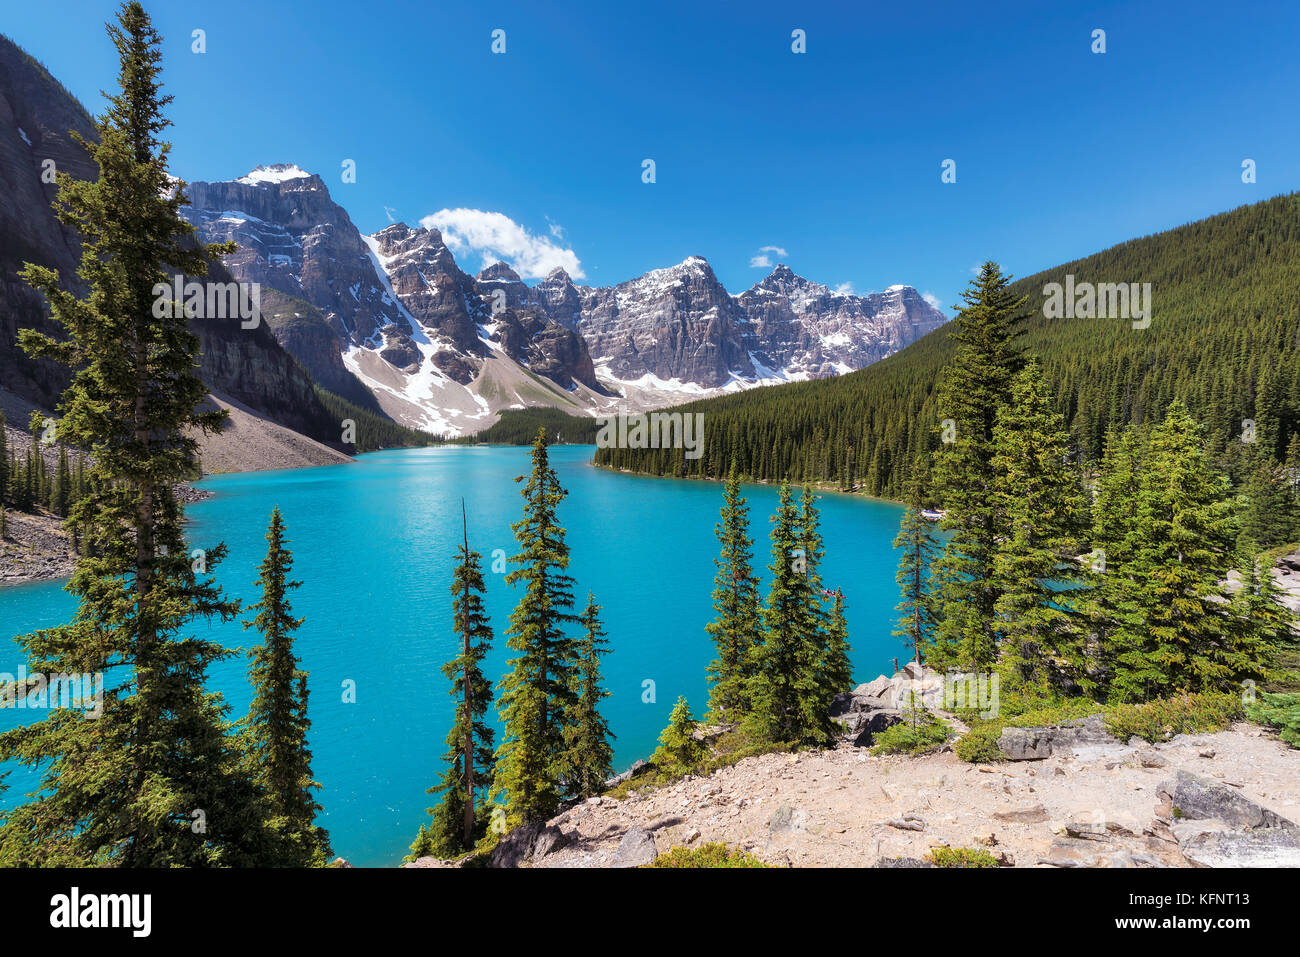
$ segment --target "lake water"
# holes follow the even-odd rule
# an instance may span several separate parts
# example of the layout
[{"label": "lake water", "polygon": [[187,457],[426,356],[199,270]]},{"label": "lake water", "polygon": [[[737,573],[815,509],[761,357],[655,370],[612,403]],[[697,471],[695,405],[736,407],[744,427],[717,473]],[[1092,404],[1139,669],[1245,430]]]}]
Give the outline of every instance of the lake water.
[{"label": "lake water", "polygon": [[[522,500],[514,477],[528,471],[528,448],[452,447],[371,453],[348,465],[217,476],[200,483],[216,495],[189,508],[194,548],[225,541],[231,553],[215,573],[228,593],[252,603],[270,510],[278,504],[284,514],[301,588],[290,594],[295,613],[306,618],[295,647],[310,675],[311,749],[333,850],[358,866],[393,866],[405,852],[434,797],[424,792],[438,778],[452,707],[440,666],[457,651],[451,628],[451,572],[461,533],[461,496],[467,505],[471,547],[484,555],[488,607],[497,638],[484,670],[494,680],[506,670],[505,628],[517,596],[492,569],[494,551],[516,552],[510,524],[520,518]],[[708,699],[705,667],[714,652],[703,626],[709,622],[721,485],[616,474],[590,466],[593,447],[553,447],[552,462],[569,495],[561,505],[580,610],[589,588],[595,593],[612,648],[602,667],[609,696],[602,707],[616,737],[616,771],[649,754],[679,693],[687,696],[698,717]],[[826,548],[823,579],[846,594],[856,681],[870,680],[907,652],[890,631],[898,594],[894,576],[897,556],[891,546],[903,509],[888,502],[826,492],[818,496]],[[0,672],[15,672],[23,659],[9,637],[66,621],[76,606],[59,582],[0,588]],[[757,567],[766,579],[769,520],[778,499],[775,486],[747,486]],[[239,715],[248,708],[246,658],[218,664],[210,679]],[[198,624],[198,629],[232,647],[250,647],[259,640],[237,624]],[[0,801],[15,804],[37,782],[33,774],[15,767]],[[0,709],[0,729],[30,713]],[[356,682],[356,703],[344,703],[342,689],[346,680]],[[646,681],[653,681],[654,701],[646,702]]]}]

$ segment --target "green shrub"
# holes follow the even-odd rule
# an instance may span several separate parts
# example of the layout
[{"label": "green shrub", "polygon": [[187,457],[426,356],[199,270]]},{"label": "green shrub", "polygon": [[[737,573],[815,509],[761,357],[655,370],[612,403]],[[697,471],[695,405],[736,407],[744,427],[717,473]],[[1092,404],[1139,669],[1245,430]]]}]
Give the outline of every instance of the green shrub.
[{"label": "green shrub", "polygon": [[920,712],[915,717],[915,724],[909,719],[886,729],[874,737],[873,754],[920,754],[937,749],[945,743],[953,730],[949,725],[928,712]]},{"label": "green shrub", "polygon": [[650,762],[660,769],[681,776],[695,771],[708,755],[708,745],[694,737],[698,724],[685,697],[680,695],[670,715],[669,723],[659,735],[659,746],[651,756]]},{"label": "green shrub", "polygon": [[1007,726],[1005,721],[993,720],[973,724],[968,732],[960,737],[953,748],[959,760],[971,763],[983,763],[1007,759],[1006,755],[1000,750],[999,741],[1002,730]]},{"label": "green shrub", "polygon": [[720,842],[706,843],[698,848],[675,847],[643,867],[650,868],[767,868],[772,867],[745,852],[733,849]]},{"label": "green shrub", "polygon": [[1106,724],[1111,733],[1122,740],[1138,737],[1150,742],[1165,741],[1178,734],[1193,734],[1225,730],[1233,721],[1243,717],[1243,707],[1240,693],[1213,693],[1183,694],[1142,703],[1113,705],[1106,711]]},{"label": "green shrub", "polygon": [[930,850],[928,857],[932,864],[937,867],[952,868],[995,868],[1000,866],[991,853],[982,849],[964,848],[935,847]]},{"label": "green shrub", "polygon": [[1245,714],[1250,720],[1279,729],[1279,735],[1282,740],[1294,747],[1300,748],[1300,693],[1283,693],[1277,694],[1263,693],[1257,702],[1246,707]]}]

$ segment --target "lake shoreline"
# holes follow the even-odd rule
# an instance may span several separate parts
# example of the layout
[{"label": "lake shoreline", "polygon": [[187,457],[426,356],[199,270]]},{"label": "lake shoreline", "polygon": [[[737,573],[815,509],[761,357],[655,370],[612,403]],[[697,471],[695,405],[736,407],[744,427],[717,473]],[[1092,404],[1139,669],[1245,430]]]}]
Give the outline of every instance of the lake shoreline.
[{"label": "lake shoreline", "polygon": [[[612,474],[626,475],[641,478],[708,483],[720,486],[725,480],[702,476],[687,476],[663,475],[603,465],[592,460],[589,465],[593,468]],[[880,496],[869,495],[855,490],[846,490],[833,483],[809,482],[808,484],[814,491],[833,494],[856,500],[879,502],[894,505],[904,505],[902,501]],[[741,486],[768,487],[779,487],[780,482],[769,480],[741,480]],[[792,482],[790,486],[801,488],[805,483]]]}]

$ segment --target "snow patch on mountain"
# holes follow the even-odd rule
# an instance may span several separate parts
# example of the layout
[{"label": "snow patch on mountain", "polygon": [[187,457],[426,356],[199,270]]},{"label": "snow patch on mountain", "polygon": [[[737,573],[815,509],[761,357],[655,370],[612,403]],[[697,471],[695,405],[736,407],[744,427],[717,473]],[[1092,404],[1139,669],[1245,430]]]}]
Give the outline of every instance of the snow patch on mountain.
[{"label": "snow patch on mountain", "polygon": [[308,178],[313,175],[293,164],[274,164],[267,166],[259,166],[246,175],[234,181],[246,185],[257,185],[267,183],[276,184],[299,178]]}]

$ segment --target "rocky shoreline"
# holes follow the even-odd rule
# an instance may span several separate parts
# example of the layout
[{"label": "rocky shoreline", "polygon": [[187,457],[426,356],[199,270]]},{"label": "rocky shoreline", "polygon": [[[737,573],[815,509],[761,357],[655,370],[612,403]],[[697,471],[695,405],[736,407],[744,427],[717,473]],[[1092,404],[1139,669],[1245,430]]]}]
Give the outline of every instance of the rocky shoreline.
[{"label": "rocky shoreline", "polygon": [[[64,579],[69,578],[75,569],[76,556],[62,518],[47,512],[29,513],[6,510],[7,533],[0,541],[0,587]],[[177,487],[179,498],[186,505],[212,498],[212,492],[183,485]]]},{"label": "rocky shoreline", "polygon": [[0,587],[67,578],[74,571],[76,558],[68,535],[63,528],[63,520],[47,513],[33,514],[6,510],[6,534],[0,541]]}]

